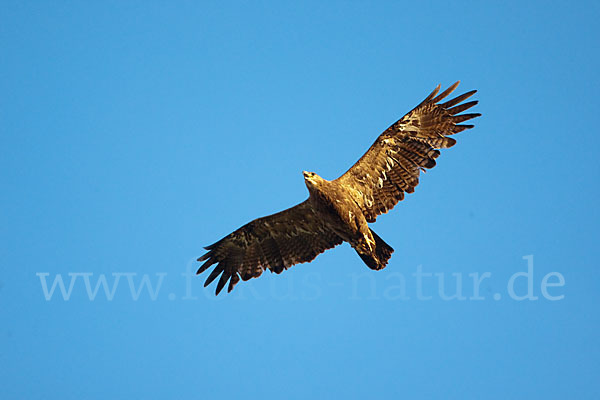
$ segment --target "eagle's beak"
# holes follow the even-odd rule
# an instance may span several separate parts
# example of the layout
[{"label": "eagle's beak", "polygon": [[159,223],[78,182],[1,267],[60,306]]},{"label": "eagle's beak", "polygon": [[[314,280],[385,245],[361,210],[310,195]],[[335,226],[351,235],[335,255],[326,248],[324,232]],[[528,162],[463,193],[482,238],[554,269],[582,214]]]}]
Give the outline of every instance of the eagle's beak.
[{"label": "eagle's beak", "polygon": [[308,177],[308,172],[306,171],[304,171],[302,172],[305,179]]}]

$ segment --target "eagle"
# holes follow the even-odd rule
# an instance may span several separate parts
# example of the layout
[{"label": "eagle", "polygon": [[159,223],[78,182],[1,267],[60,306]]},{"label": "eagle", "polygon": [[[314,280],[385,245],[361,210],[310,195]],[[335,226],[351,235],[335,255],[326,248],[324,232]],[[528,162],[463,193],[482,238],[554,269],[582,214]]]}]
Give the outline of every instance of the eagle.
[{"label": "eagle", "polygon": [[405,193],[412,193],[419,182],[420,172],[435,166],[441,149],[452,147],[457,141],[449,136],[474,127],[474,125],[460,123],[479,117],[481,113],[461,113],[476,105],[478,101],[463,102],[477,92],[472,90],[445,102],[440,103],[459,86],[459,80],[440,94],[440,84],[417,106],[383,132],[361,158],[339,178],[329,181],[312,172],[303,171],[304,180],[309,193],[308,199],[295,206],[275,214],[253,220],[215,243],[205,247],[206,253],[198,259],[202,264],[196,274],[200,274],[215,265],[204,284],[205,288],[220,276],[216,289],[217,296],[227,284],[229,293],[239,281],[258,277],[267,269],[278,274],[296,264],[310,262],[323,252],[347,241],[368,267],[374,270],[380,270],[386,267],[394,249],[376,234],[369,226],[380,215],[386,213],[405,197]]}]

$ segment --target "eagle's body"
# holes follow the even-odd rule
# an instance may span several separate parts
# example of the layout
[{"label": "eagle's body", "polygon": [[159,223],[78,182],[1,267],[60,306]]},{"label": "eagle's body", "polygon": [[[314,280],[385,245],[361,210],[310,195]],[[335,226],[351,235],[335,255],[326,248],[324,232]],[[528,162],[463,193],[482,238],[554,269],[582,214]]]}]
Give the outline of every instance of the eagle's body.
[{"label": "eagle's body", "polygon": [[[310,194],[308,201],[323,224],[325,229],[333,231],[344,241],[349,243],[357,252],[369,267],[377,270],[385,267],[393,249],[379,238],[369,227],[360,205],[360,196],[357,190],[345,185],[338,180],[328,181],[314,173],[304,172],[305,181]],[[376,238],[380,243],[377,247]]]},{"label": "eagle's body", "polygon": [[391,209],[417,186],[420,172],[435,166],[439,148],[447,148],[455,145],[455,140],[446,136],[474,127],[457,124],[476,117],[481,114],[457,114],[475,105],[477,100],[458,105],[476,92],[468,92],[444,103],[438,103],[458,86],[458,82],[437,96],[440,85],[420,104],[381,134],[361,159],[339,178],[329,181],[311,172],[304,172],[305,183],[309,191],[309,198],[300,204],[278,213],[252,221],[207,248],[208,252],[197,260],[206,262],[199,268],[198,273],[202,273],[212,265],[218,264],[206,280],[205,287],[221,275],[216,291],[217,295],[229,281],[228,291],[232,290],[237,282],[260,276],[265,269],[278,273],[297,263],[312,261],[319,253],[347,241],[370,269],[379,270],[385,267],[394,250],[370,229],[368,223],[375,222],[377,217]]}]

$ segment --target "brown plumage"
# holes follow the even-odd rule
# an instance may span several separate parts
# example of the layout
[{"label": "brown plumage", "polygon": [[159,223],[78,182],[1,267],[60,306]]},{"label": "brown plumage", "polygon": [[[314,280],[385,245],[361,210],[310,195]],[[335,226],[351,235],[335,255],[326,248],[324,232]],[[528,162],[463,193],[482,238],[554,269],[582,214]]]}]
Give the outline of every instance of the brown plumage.
[{"label": "brown plumage", "polygon": [[260,276],[265,269],[279,273],[295,264],[312,261],[317,255],[346,241],[351,245],[369,268],[379,270],[385,267],[394,250],[370,229],[367,223],[375,221],[377,217],[391,209],[418,185],[420,172],[435,166],[440,153],[438,149],[451,147],[457,142],[449,136],[474,126],[459,123],[478,117],[479,113],[458,114],[477,104],[477,100],[461,103],[474,94],[474,90],[440,104],[460,84],[457,82],[439,95],[440,85],[416,107],[382,133],[364,155],[342,176],[332,181],[328,181],[311,172],[304,172],[305,182],[310,194],[307,200],[282,212],[254,220],[206,248],[208,252],[197,260],[205,263],[198,269],[198,275],[216,264],[205,283],[206,287],[220,275],[216,290],[217,295],[228,282],[228,293],[241,280],[247,280]]}]

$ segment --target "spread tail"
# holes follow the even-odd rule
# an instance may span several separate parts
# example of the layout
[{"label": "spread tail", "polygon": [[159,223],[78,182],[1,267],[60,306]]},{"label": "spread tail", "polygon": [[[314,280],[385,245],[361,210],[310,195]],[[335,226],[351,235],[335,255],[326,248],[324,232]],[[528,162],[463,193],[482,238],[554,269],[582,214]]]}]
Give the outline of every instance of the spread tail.
[{"label": "spread tail", "polygon": [[358,254],[368,267],[374,270],[380,270],[384,268],[387,264],[391,256],[394,251],[394,249],[385,242],[371,229],[371,233],[375,241],[375,249],[373,253],[370,252],[362,253],[357,250]]}]

